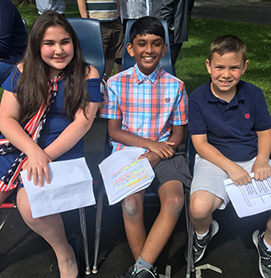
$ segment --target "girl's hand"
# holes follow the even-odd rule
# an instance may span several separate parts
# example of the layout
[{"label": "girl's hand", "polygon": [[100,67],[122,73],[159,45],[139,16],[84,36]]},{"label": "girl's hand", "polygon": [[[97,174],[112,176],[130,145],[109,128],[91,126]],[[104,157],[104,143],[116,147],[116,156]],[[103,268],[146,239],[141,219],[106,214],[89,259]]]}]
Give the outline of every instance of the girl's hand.
[{"label": "girl's hand", "polygon": [[41,188],[43,185],[43,175],[45,175],[45,180],[48,185],[50,182],[50,177],[48,163],[52,161],[51,159],[43,150],[39,149],[40,150],[34,149],[36,150],[32,153],[28,154],[28,158],[24,164],[22,168],[23,170],[27,170],[27,180],[29,181],[31,180],[31,176],[32,174],[34,186],[35,185],[39,185]]},{"label": "girl's hand", "polygon": [[250,183],[252,180],[248,172],[242,168],[242,167],[237,164],[234,163],[234,165],[228,172],[228,174],[230,178],[234,183],[236,185],[244,185]]},{"label": "girl's hand", "polygon": [[254,178],[257,180],[264,180],[271,176],[271,167],[267,162],[258,160],[256,159],[252,167],[251,172],[254,172]]},{"label": "girl's hand", "polygon": [[158,142],[152,141],[154,142],[151,142],[148,148],[150,151],[155,153],[162,159],[168,159],[172,157],[174,153],[174,151],[172,147],[170,147],[175,145],[175,143],[171,142]]}]

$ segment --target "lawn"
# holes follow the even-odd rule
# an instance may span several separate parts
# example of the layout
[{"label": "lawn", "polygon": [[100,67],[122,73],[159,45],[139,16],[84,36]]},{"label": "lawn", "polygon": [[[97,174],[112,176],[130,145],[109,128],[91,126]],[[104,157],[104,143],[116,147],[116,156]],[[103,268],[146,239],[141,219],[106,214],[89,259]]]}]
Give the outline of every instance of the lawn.
[{"label": "lawn", "polygon": [[[201,85],[209,80],[209,76],[205,67],[205,61],[208,56],[210,43],[217,37],[224,34],[233,34],[238,36],[247,44],[248,52],[249,66],[242,80],[250,82],[261,88],[264,92],[269,109],[271,113],[271,80],[270,76],[271,68],[271,26],[215,20],[203,19],[196,19],[192,18],[189,22],[189,41],[184,43],[176,64],[176,69],[177,77],[184,81],[188,94]],[[35,5],[18,6],[19,11],[27,23],[28,31],[37,15],[37,10]],[[68,5],[66,9],[66,17],[79,17],[78,9],[76,5]]]}]

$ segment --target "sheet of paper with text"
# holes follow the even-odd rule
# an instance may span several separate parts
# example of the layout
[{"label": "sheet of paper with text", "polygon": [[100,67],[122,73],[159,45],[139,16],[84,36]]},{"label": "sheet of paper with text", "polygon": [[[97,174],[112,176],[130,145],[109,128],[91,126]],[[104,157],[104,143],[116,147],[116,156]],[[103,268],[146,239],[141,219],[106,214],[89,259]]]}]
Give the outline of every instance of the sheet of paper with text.
[{"label": "sheet of paper with text", "polygon": [[231,179],[224,180],[224,184],[227,192],[231,200],[237,214],[240,218],[248,216],[257,214],[264,211],[271,210],[271,176],[267,179],[262,181],[254,179],[254,173],[251,173],[252,181],[251,183],[242,186],[238,185],[238,186],[233,183]]},{"label": "sheet of paper with text", "polygon": [[139,159],[140,155],[144,153],[143,148],[128,147],[123,150],[115,152],[108,157],[99,164],[99,168],[103,179],[109,203],[109,205],[115,204],[122,200],[126,197],[134,193],[144,189],[148,187],[151,183],[155,176],[151,166],[147,158]]}]

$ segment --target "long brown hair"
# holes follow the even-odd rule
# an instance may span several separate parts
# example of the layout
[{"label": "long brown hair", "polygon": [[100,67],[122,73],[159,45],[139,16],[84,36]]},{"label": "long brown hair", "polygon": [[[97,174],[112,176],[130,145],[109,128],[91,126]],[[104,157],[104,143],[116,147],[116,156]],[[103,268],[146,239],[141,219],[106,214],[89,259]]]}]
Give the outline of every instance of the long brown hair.
[{"label": "long brown hair", "polygon": [[54,11],[49,11],[44,13],[35,20],[30,31],[26,53],[22,61],[23,65],[23,71],[18,80],[17,87],[17,98],[21,107],[21,122],[25,122],[29,119],[36,113],[43,102],[46,102],[50,69],[50,67],[41,59],[40,48],[45,31],[52,26],[61,26],[71,37],[74,48],[74,55],[71,61],[64,70],[64,77],[65,81],[64,90],[64,108],[69,118],[74,118],[76,112],[80,107],[85,111],[89,99],[89,95],[87,91],[87,86],[86,77],[90,71],[88,65],[83,59],[82,54],[78,38],[69,22],[61,15]]}]

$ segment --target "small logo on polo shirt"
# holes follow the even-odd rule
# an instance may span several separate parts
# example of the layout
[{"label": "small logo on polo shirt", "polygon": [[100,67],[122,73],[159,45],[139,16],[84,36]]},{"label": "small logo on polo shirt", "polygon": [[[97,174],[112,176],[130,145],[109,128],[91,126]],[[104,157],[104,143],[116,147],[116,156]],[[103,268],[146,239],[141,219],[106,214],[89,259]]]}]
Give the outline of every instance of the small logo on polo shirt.
[{"label": "small logo on polo shirt", "polygon": [[246,113],[245,116],[246,119],[249,119],[250,118],[250,114],[248,113]]},{"label": "small logo on polo shirt", "polygon": [[165,102],[168,103],[170,102],[170,98],[165,98]]}]

